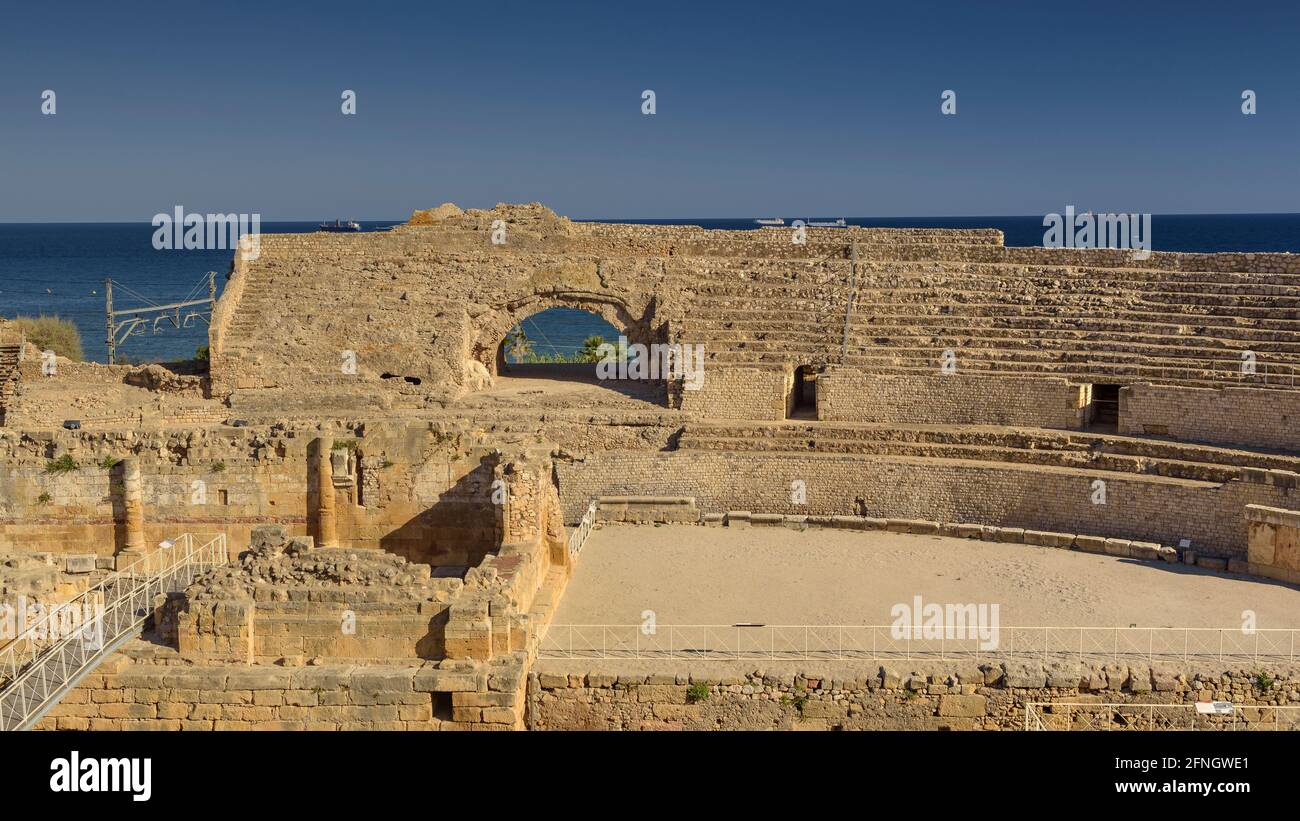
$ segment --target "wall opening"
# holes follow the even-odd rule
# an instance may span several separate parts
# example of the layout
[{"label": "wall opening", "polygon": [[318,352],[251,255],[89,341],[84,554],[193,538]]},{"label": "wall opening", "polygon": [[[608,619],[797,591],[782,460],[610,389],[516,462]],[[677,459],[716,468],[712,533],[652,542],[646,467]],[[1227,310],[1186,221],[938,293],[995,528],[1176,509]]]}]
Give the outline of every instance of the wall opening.
[{"label": "wall opening", "polygon": [[816,395],[817,381],[817,372],[813,366],[801,365],[796,368],[794,372],[790,398],[787,403],[787,418],[796,419],[817,419],[817,399]]},{"label": "wall opening", "polygon": [[1091,426],[1105,428],[1118,427],[1119,415],[1119,391],[1121,386],[1116,384],[1093,384],[1092,389],[1092,405],[1090,415]]},{"label": "wall opening", "polygon": [[[644,370],[629,364],[619,368],[618,361],[647,363],[655,358],[652,351],[624,347],[621,341],[628,335],[595,312],[564,306],[555,306],[525,317],[506,332],[496,347],[496,379],[485,391],[504,398],[521,397],[539,393],[577,403],[601,402],[610,399],[605,390],[657,405],[666,405],[666,382],[661,376],[662,366]],[[614,360],[601,365],[602,361],[610,357]]]},{"label": "wall opening", "polygon": [[509,375],[526,375],[538,366],[582,366],[575,372],[595,371],[590,366],[600,360],[598,350],[601,344],[617,345],[620,333],[614,326],[598,315],[579,309],[563,307],[554,307],[526,317],[508,331],[498,350],[498,373]]}]

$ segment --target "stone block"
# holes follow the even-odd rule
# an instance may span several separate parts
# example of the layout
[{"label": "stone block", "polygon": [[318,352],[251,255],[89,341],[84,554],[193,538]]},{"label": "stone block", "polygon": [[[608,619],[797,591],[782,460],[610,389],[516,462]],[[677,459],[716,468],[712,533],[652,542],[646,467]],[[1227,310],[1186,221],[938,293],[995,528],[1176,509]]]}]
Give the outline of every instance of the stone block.
[{"label": "stone block", "polygon": [[987,714],[987,698],[982,695],[960,695],[947,694],[939,696],[938,702],[938,716],[966,717],[980,717]]},{"label": "stone block", "polygon": [[1004,686],[1011,688],[1042,688],[1046,686],[1047,676],[1042,664],[1036,661],[1022,660],[1017,659],[1003,662]]}]

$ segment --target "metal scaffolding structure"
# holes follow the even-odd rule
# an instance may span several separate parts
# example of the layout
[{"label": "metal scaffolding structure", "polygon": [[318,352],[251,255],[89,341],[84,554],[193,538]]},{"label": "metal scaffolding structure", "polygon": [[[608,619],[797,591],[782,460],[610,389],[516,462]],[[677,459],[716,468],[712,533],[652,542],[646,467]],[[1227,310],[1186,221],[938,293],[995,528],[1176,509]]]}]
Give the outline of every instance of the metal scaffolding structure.
[{"label": "metal scaffolding structure", "polygon": [[[191,290],[182,301],[160,304],[117,282],[117,287],[129,295],[145,303],[142,307],[115,310],[113,306],[114,283],[112,279],[105,279],[108,364],[115,364],[117,346],[133,335],[143,335],[149,327],[154,335],[169,324],[177,330],[190,327],[198,320],[210,324],[216,300],[216,272],[209,272]],[[208,294],[206,298],[196,298],[203,284],[206,278]]]}]

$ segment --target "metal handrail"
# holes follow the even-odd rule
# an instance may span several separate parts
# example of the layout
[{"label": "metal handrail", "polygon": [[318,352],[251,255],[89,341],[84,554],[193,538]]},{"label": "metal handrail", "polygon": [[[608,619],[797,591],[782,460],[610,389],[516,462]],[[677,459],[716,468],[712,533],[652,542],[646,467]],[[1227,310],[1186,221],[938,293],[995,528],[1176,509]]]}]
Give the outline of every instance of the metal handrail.
[{"label": "metal handrail", "polygon": [[989,648],[987,640],[973,636],[896,636],[895,625],[661,625],[550,624],[542,630],[538,658],[618,658],[716,660],[809,660],[904,661],[914,659],[947,660],[1031,660],[1045,663],[1109,659],[1148,663],[1202,661],[1292,664],[1300,659],[1300,629],[1277,629],[1053,626],[1031,627],[998,626],[995,646]]},{"label": "metal handrail", "polygon": [[[197,547],[192,533],[179,536],[170,548],[157,550],[113,574],[65,604],[51,610],[19,633],[15,640],[0,651],[0,731],[30,729],[72,687],[127,640],[136,636],[153,609],[155,596],[184,589],[203,571],[229,563],[225,534],[219,534]],[[88,604],[96,610],[92,623],[67,632],[59,622],[59,615],[74,607],[84,610]]]},{"label": "metal handrail", "polygon": [[593,527],[596,520],[599,506],[597,500],[592,500],[589,504],[583,518],[569,538],[568,545],[570,555],[576,557],[581,550]]}]

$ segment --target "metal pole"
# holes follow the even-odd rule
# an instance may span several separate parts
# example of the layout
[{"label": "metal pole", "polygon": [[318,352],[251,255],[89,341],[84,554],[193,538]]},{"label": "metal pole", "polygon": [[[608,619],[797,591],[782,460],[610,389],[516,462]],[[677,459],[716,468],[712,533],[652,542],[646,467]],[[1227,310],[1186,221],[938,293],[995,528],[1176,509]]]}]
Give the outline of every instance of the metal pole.
[{"label": "metal pole", "polygon": [[113,315],[112,292],[112,280],[110,278],[105,280],[106,292],[106,314],[108,361],[109,365],[115,364],[115,332]]},{"label": "metal pole", "polygon": [[851,245],[850,253],[851,265],[851,276],[842,343],[841,364],[846,361],[850,325],[853,308],[856,285],[858,261],[857,244],[855,239]]}]

